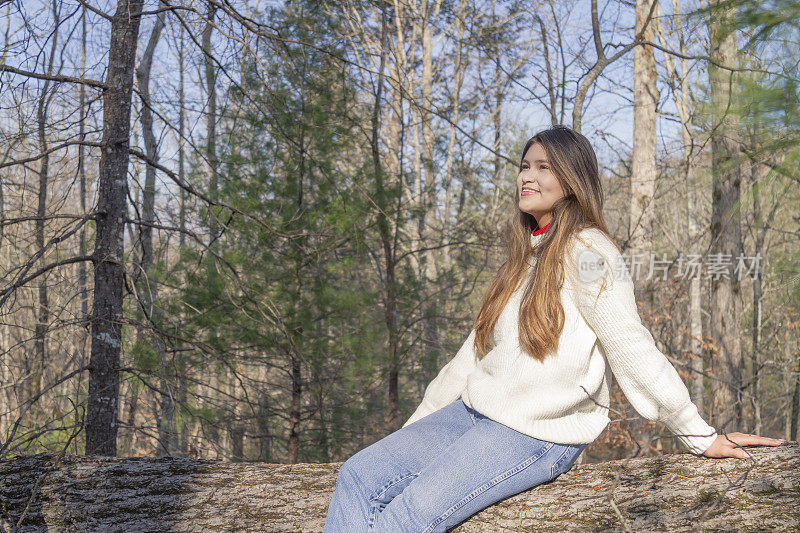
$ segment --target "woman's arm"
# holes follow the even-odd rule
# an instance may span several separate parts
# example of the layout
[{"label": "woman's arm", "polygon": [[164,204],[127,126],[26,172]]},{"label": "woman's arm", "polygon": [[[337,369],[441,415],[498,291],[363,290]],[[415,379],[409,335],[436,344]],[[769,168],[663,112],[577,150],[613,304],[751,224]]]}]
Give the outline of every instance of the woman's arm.
[{"label": "woman's arm", "polygon": [[464,343],[457,353],[440,371],[427,387],[422,401],[415,412],[402,427],[406,426],[449,404],[459,398],[466,386],[467,376],[477,367],[476,354],[474,348],[475,330],[473,329]]},{"label": "woman's arm", "polygon": [[597,335],[611,368],[625,395],[637,411],[647,419],[661,421],[677,436],[692,453],[714,458],[749,458],[742,446],[755,445],[779,446],[786,441],[736,432],[717,435],[716,430],[704,421],[691,401],[686,387],[675,369],[668,360],[657,348],[651,334],[641,322],[636,306],[632,280],[619,250],[606,236],[594,231],[585,244],[580,241],[573,250],[567,270],[573,284],[576,304],[586,321]]},{"label": "woman's arm", "polygon": [[635,302],[634,285],[620,252],[610,239],[596,231],[587,237],[580,239],[569,258],[571,264],[565,265],[573,285],[575,303],[587,323],[595,333],[607,360],[626,397],[640,415],[650,420],[663,422],[667,427],[692,453],[700,455],[714,443],[717,437],[716,430],[705,422],[692,402],[686,387],[676,370],[663,353],[659,351],[649,330],[642,324]]}]

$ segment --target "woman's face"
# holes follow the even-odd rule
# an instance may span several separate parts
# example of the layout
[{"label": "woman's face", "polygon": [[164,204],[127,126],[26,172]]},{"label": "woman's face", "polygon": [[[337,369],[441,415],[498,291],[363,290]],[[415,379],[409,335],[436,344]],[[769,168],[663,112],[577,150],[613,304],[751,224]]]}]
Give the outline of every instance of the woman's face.
[{"label": "woman's face", "polygon": [[519,209],[535,217],[540,228],[544,226],[552,220],[552,209],[555,202],[566,195],[559,181],[553,173],[546,152],[541,144],[537,142],[531,145],[524,156],[517,179],[517,189],[519,196]]}]

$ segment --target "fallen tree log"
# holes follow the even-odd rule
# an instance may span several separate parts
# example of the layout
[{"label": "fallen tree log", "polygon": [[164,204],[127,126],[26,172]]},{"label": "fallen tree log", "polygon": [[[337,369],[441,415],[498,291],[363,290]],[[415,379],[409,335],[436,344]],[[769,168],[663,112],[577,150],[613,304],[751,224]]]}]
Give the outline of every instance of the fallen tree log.
[{"label": "fallen tree log", "polygon": [[[321,531],[340,463],[310,464],[227,463],[186,458],[114,458],[42,454],[0,461],[0,532],[77,531],[128,532],[241,531]],[[772,530],[798,530],[800,526],[800,449],[795,442],[781,446],[748,448],[753,460],[699,458],[685,453],[651,458],[638,458],[577,466],[555,480],[505,500],[471,517],[454,530],[458,532],[604,530],[687,531],[701,529]]]}]

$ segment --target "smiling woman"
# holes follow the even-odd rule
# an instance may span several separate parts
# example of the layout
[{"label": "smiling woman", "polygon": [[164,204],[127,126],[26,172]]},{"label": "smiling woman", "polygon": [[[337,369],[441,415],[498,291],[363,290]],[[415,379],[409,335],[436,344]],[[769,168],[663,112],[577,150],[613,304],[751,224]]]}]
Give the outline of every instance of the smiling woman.
[{"label": "smiling woman", "polygon": [[519,202],[519,209],[534,216],[540,228],[546,226],[552,219],[552,212],[555,202],[566,195],[561,183],[551,171],[551,165],[547,158],[547,155],[541,143],[534,142],[526,151],[520,166],[520,172],[517,179],[517,187]]},{"label": "smiling woman", "polygon": [[692,453],[709,457],[744,457],[743,445],[780,445],[778,440],[739,434],[720,435],[702,419],[677,371],[659,350],[638,316],[632,281],[625,268],[620,251],[608,233],[602,212],[603,194],[595,154],[586,137],[560,125],[537,134],[524,146],[516,182],[518,209],[505,234],[507,257],[484,296],[474,327],[459,351],[428,386],[420,406],[401,429],[353,455],[340,469],[325,523],[325,532],[382,531],[444,532],[491,504],[556,478],[570,469],[583,449],[597,438],[609,423],[610,379],[612,372],[632,406],[645,418],[662,422]]}]

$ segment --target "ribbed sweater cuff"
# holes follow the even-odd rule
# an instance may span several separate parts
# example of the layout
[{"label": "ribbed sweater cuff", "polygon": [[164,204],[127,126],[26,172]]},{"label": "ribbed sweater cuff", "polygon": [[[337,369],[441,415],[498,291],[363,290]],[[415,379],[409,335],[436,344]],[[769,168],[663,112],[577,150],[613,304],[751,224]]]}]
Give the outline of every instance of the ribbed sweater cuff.
[{"label": "ribbed sweater cuff", "polygon": [[705,422],[698,412],[696,405],[689,401],[685,406],[671,414],[661,420],[668,428],[686,447],[693,454],[700,455],[709,448],[717,436],[716,430]]}]

